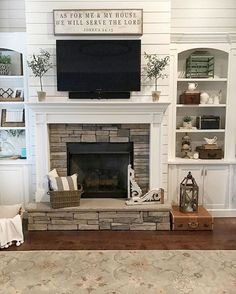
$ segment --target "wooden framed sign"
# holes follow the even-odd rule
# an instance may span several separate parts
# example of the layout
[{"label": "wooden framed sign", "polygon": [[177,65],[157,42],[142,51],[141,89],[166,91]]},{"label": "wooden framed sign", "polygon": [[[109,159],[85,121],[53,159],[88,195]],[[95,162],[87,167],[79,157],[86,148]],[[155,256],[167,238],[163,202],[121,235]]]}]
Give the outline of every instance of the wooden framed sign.
[{"label": "wooden framed sign", "polygon": [[53,10],[54,20],[54,34],[57,35],[142,35],[143,31],[143,9],[97,9],[93,10],[89,9],[79,9],[77,10]]}]

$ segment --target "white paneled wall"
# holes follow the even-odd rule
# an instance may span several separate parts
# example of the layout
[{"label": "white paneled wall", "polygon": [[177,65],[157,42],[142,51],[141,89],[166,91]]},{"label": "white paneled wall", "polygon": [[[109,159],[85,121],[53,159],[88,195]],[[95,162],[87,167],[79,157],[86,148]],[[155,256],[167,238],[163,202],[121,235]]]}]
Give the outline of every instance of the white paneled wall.
[{"label": "white paneled wall", "polygon": [[213,33],[236,33],[236,0],[181,0],[171,0],[171,33],[192,33],[196,32]]},{"label": "white paneled wall", "polygon": [[[40,48],[46,49],[52,54],[53,68],[46,75],[43,81],[44,87],[50,100],[54,100],[60,97],[61,101],[66,101],[68,94],[65,92],[57,92],[56,77],[56,60],[55,49],[56,39],[99,39],[110,38],[117,39],[124,38],[138,38],[140,37],[114,36],[73,36],[54,36],[53,31],[53,9],[127,9],[143,9],[143,21],[144,19],[142,42],[142,64],[145,63],[143,56],[144,50],[148,53],[158,54],[162,57],[169,55],[170,39],[170,0],[157,0],[145,1],[131,0],[127,1],[123,0],[117,1],[118,0],[103,1],[99,0],[95,1],[87,0],[88,1],[70,0],[71,1],[61,0],[57,1],[53,0],[26,0],[26,24],[28,40],[28,54],[37,53]],[[168,147],[167,142],[168,130],[167,126],[168,116],[166,115],[163,122],[162,133],[162,140],[163,144],[161,152],[162,158],[162,178],[163,188],[167,191],[167,161]],[[142,85],[141,92],[133,92],[131,95],[131,100],[138,101],[145,99],[151,99],[151,93],[154,85],[149,81],[142,79]],[[39,88],[39,81],[30,72],[29,81],[29,101],[35,101],[36,97],[36,93]],[[159,81],[159,87],[162,92],[162,99],[168,101],[169,99],[169,79]],[[32,148],[35,142],[32,139]],[[34,152],[34,147],[31,151]]]},{"label": "white paneled wall", "polygon": [[0,32],[23,32],[26,30],[25,17],[25,0],[0,0]]}]

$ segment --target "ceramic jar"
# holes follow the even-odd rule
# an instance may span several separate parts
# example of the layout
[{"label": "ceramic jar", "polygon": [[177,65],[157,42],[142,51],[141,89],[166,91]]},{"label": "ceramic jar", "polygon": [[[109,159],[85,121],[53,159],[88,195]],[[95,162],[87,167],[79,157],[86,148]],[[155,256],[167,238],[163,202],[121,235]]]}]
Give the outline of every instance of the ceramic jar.
[{"label": "ceramic jar", "polygon": [[200,95],[200,104],[204,104],[208,103],[209,95],[207,92],[202,92]]}]

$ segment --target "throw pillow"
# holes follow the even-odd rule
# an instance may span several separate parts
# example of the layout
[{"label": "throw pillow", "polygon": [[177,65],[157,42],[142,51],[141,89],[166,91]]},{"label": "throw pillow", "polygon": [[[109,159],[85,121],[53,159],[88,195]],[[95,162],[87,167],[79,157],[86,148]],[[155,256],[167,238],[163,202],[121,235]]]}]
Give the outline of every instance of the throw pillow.
[{"label": "throw pillow", "polygon": [[13,205],[0,205],[0,218],[12,218],[16,216],[18,213],[19,215],[19,211],[22,206],[21,204],[17,204]]},{"label": "throw pillow", "polygon": [[50,186],[52,190],[57,191],[65,191],[74,190],[78,190],[77,179],[77,174],[73,174],[72,176],[62,177],[50,177]]},{"label": "throw pillow", "polygon": [[48,173],[49,178],[52,177],[59,177],[59,176],[56,169],[54,169]]},{"label": "throw pillow", "polygon": [[48,174],[49,184],[49,189],[52,190],[53,190],[51,182],[56,178],[54,177],[59,177],[59,176],[56,169],[51,170]]}]

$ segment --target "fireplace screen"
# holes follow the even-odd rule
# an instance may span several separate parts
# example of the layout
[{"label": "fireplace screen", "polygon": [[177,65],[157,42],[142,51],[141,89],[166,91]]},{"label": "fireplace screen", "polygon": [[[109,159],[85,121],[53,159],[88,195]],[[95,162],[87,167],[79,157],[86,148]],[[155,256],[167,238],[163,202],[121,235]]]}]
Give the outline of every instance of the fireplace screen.
[{"label": "fireplace screen", "polygon": [[107,198],[105,197],[114,198],[127,198],[127,168],[129,163],[133,164],[133,143],[67,143],[67,165],[68,174],[78,173],[78,182],[83,184],[84,190],[82,197]]}]

